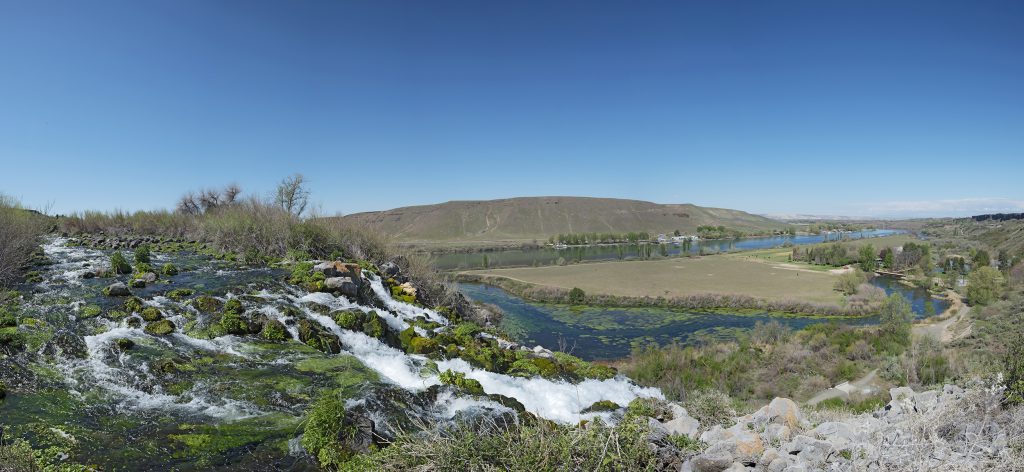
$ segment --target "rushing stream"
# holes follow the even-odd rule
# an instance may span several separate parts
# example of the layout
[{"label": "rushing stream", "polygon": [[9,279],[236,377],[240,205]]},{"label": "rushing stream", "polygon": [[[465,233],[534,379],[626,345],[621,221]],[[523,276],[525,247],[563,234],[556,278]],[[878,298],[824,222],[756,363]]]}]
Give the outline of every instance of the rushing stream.
[{"label": "rushing stream", "polygon": [[[56,238],[45,244],[44,251],[52,263],[41,270],[42,281],[29,286],[21,307],[22,330],[29,333],[29,350],[38,354],[24,369],[25,384],[13,389],[0,405],[0,416],[9,436],[29,438],[37,446],[72,443],[73,459],[109,470],[203,470],[213,465],[247,471],[255,464],[294,469],[310,466],[297,447],[302,415],[322,389],[338,389],[348,398],[347,407],[365,410],[385,432],[408,426],[410,420],[443,421],[466,415],[508,415],[510,408],[486,396],[461,394],[449,386],[441,386],[438,373],[450,369],[480,382],[486,395],[498,394],[517,400],[528,412],[565,424],[599,416],[610,419],[610,413],[581,413],[600,399],[624,405],[639,396],[661,396],[656,389],[641,388],[624,378],[572,382],[512,376],[479,369],[458,358],[433,361],[424,356],[408,354],[362,332],[343,329],[327,314],[339,310],[374,312],[392,329],[399,332],[420,321],[445,326],[449,321],[439,313],[394,299],[376,274],[362,272],[381,306],[363,306],[343,296],[306,292],[283,282],[286,272],[280,269],[250,268],[192,253],[154,253],[154,265],[171,262],[183,269],[178,275],[167,276],[132,293],[174,324],[174,331],[165,337],[148,334],[139,312],[116,314],[126,299],[101,295],[101,289],[114,280],[83,277],[93,268],[106,266],[111,252],[66,246],[66,239]],[[206,316],[189,300],[206,293],[221,302],[239,300],[247,313],[283,322],[291,341],[268,342],[256,335],[211,337],[202,328]],[[311,320],[340,339],[341,353],[323,353],[297,341],[296,321]],[[170,289],[195,289],[195,296],[169,298]],[[89,306],[98,306],[104,315],[86,314]],[[424,336],[431,334],[417,325],[413,330]]]}]

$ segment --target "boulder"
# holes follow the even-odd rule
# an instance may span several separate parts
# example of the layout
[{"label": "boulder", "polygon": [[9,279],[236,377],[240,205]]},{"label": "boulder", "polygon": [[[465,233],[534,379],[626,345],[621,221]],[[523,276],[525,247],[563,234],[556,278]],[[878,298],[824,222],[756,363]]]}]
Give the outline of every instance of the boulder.
[{"label": "boulder", "polygon": [[720,472],[726,470],[735,462],[728,450],[708,450],[694,457],[684,465],[684,470],[691,470],[694,472]]},{"label": "boulder", "polygon": [[820,424],[813,430],[811,434],[822,440],[829,442],[838,448],[842,448],[848,445],[865,439],[858,433],[854,427],[848,424],[840,422],[826,422]]},{"label": "boulder", "polygon": [[700,440],[710,445],[704,453],[725,451],[733,460],[748,463],[755,463],[764,451],[764,446],[760,435],[746,428],[741,423],[727,429],[717,426],[701,435]]},{"label": "boulder", "polygon": [[103,290],[104,294],[111,297],[130,296],[131,294],[127,285],[121,282],[117,282],[110,285]]},{"label": "boulder", "polygon": [[768,442],[775,443],[782,443],[790,440],[792,436],[792,431],[789,427],[785,425],[772,423],[767,425],[764,430],[763,439]]},{"label": "boulder", "polygon": [[361,268],[358,264],[350,263],[346,263],[339,261],[329,261],[327,262],[323,262],[314,266],[314,270],[323,273],[326,278],[339,277],[347,277],[356,280],[361,280]]},{"label": "boulder", "polygon": [[789,446],[789,455],[796,455],[798,461],[814,470],[822,469],[834,449],[831,443],[803,435],[797,435]]},{"label": "boulder", "polygon": [[928,391],[916,394],[913,399],[915,407],[919,412],[928,412],[935,408],[938,404],[938,392],[933,390],[934,391]]},{"label": "boulder", "polygon": [[753,414],[752,419],[755,424],[761,426],[765,426],[770,423],[784,425],[788,427],[792,430],[798,428],[804,420],[798,406],[791,399],[777,397],[770,403]]},{"label": "boulder", "polygon": [[88,348],[83,338],[69,331],[61,330],[56,333],[43,347],[43,354],[59,357],[78,359],[85,359],[88,355]]},{"label": "boulder", "polygon": [[134,279],[129,282],[129,283],[132,288],[143,288],[146,286],[146,282],[144,280],[140,279]]},{"label": "boulder", "polygon": [[662,423],[669,434],[679,436],[686,436],[692,439],[696,439],[699,427],[699,422],[690,416],[685,408],[674,403],[669,405],[673,416],[671,420]]},{"label": "boulder", "polygon": [[655,443],[664,441],[670,434],[666,427],[658,421],[652,418],[648,418],[648,442]]},{"label": "boulder", "polygon": [[359,285],[350,277],[333,277],[325,279],[324,283],[324,290],[329,292],[336,293],[349,297],[356,297],[359,292]]},{"label": "boulder", "polygon": [[398,276],[401,272],[399,265],[392,261],[390,261],[383,264],[380,268],[382,272],[386,277],[393,278]]},{"label": "boulder", "polygon": [[144,281],[148,284],[150,284],[154,283],[157,279],[157,275],[153,272],[145,272],[138,277],[139,280],[143,280]]},{"label": "boulder", "polygon": [[911,399],[915,396],[915,392],[911,388],[907,387],[897,387],[889,389],[890,395],[892,400],[894,401],[907,399]]}]

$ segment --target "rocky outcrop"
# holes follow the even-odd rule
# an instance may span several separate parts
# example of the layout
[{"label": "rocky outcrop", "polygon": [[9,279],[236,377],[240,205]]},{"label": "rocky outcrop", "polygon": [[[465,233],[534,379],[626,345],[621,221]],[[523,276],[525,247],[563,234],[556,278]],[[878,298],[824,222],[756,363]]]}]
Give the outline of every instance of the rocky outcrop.
[{"label": "rocky outcrop", "polygon": [[964,389],[947,384],[942,390],[918,392],[906,387],[895,388],[890,391],[890,402],[878,411],[857,415],[828,414],[828,420],[815,423],[806,417],[795,403],[786,398],[777,398],[753,414],[738,417],[731,427],[714,426],[700,434],[703,449],[687,459],[679,470],[704,472],[737,471],[916,470],[1020,470],[1019,453],[1009,446],[1008,438],[1017,437],[1024,432],[1024,408],[1008,409],[1001,405],[1002,393],[997,387]]}]

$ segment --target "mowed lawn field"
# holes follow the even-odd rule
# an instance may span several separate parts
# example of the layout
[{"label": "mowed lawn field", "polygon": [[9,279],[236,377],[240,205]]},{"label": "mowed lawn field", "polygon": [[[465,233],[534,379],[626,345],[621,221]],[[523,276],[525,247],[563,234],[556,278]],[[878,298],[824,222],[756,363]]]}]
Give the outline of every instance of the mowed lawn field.
[{"label": "mowed lawn field", "polygon": [[466,274],[482,274],[505,277],[529,283],[568,289],[579,287],[589,294],[602,294],[639,297],[646,296],[674,297],[709,293],[743,295],[776,300],[794,300],[839,304],[843,297],[833,289],[837,275],[831,272],[810,270],[803,264],[782,264],[736,258],[724,255],[714,255],[694,258],[677,258],[661,260],[590,263],[561,266],[536,267],[467,271]]}]

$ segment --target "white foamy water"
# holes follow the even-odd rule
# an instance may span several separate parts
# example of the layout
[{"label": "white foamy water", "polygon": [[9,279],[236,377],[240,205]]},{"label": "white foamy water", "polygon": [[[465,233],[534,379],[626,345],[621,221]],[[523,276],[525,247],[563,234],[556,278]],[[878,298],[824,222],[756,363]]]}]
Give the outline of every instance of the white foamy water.
[{"label": "white foamy water", "polygon": [[588,379],[576,384],[560,381],[554,381],[538,377],[528,378],[515,377],[491,372],[475,368],[461,358],[437,362],[440,371],[449,370],[464,373],[466,377],[479,381],[485,392],[489,394],[498,394],[513,398],[521,402],[527,410],[544,418],[565,423],[572,423],[599,415],[595,413],[581,414],[582,410],[601,400],[609,400],[624,406],[639,397],[664,398],[659,389],[639,387],[625,379],[618,378],[605,380]]}]

